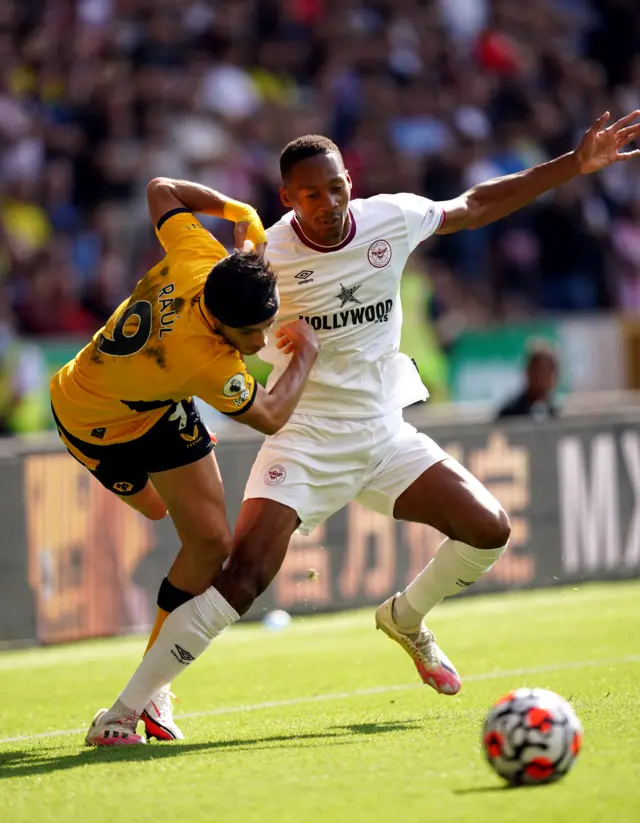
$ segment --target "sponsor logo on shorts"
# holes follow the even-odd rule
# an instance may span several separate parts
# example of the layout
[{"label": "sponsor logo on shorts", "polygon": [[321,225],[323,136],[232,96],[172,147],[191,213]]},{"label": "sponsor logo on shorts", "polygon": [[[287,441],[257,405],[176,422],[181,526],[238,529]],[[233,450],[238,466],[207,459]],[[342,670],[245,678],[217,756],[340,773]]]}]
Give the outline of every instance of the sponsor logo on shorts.
[{"label": "sponsor logo on shorts", "polygon": [[388,265],[392,256],[392,250],[390,244],[385,240],[377,240],[369,247],[367,255],[371,265],[377,268],[382,268]]},{"label": "sponsor logo on shorts", "polygon": [[244,373],[237,373],[227,380],[223,388],[222,392],[225,397],[234,397],[247,390]]},{"label": "sponsor logo on shorts", "polygon": [[176,407],[174,411],[168,418],[169,421],[177,421],[179,431],[183,430],[187,424],[187,412],[184,407],[182,401],[181,401],[176,404]]},{"label": "sponsor logo on shorts", "polygon": [[120,493],[126,493],[132,491],[133,487],[133,484],[124,481],[120,481],[113,484],[113,490]]},{"label": "sponsor logo on shorts", "polygon": [[281,464],[274,464],[266,470],[264,477],[265,484],[269,486],[273,486],[281,484],[286,478],[286,470]]},{"label": "sponsor logo on shorts", "polygon": [[197,424],[193,427],[193,431],[191,434],[187,432],[181,432],[180,435],[181,438],[191,445],[194,445],[202,440],[202,436],[200,432]]}]

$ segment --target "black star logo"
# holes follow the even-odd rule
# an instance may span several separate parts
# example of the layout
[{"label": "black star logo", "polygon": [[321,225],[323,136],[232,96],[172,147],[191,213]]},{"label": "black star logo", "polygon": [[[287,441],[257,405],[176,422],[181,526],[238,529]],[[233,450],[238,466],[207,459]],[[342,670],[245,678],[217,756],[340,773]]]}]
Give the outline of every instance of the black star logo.
[{"label": "black star logo", "polygon": [[351,288],[345,288],[343,284],[340,282],[341,291],[337,297],[341,302],[340,309],[347,303],[352,303],[361,304],[361,301],[355,297],[354,298],[354,293],[361,287],[361,283]]}]

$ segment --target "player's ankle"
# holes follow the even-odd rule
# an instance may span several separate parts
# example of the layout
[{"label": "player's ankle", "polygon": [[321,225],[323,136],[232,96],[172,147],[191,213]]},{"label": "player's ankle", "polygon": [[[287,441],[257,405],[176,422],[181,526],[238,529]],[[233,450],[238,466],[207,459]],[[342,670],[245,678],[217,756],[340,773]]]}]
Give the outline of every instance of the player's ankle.
[{"label": "player's ankle", "polygon": [[419,632],[423,615],[411,607],[407,599],[406,594],[404,592],[394,598],[392,606],[392,617],[397,628],[403,633],[410,634]]}]

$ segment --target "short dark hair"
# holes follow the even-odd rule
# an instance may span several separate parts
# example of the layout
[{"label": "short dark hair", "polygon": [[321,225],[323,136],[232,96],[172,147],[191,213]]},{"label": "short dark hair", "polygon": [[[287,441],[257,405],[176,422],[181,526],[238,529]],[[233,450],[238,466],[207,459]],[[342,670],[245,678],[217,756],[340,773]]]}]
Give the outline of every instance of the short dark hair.
[{"label": "short dark hair", "polygon": [[255,325],[263,322],[276,313],[278,307],[277,278],[269,263],[261,256],[253,252],[236,251],[217,263],[208,275],[204,288],[204,302],[208,311],[223,324],[236,328]]},{"label": "short dark hair", "polygon": [[280,171],[283,182],[298,162],[322,154],[326,154],[335,153],[344,167],[344,162],[339,148],[334,142],[325,136],[312,134],[299,137],[286,145],[280,156]]}]

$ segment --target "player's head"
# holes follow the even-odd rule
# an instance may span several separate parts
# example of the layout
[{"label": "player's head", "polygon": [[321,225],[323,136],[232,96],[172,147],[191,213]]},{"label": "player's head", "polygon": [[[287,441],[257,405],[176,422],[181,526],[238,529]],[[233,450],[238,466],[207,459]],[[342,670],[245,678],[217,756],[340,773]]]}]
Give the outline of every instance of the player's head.
[{"label": "player's head", "polygon": [[557,354],[551,345],[545,342],[536,342],[530,347],[526,368],[527,390],[532,399],[545,399],[551,394],[557,385],[559,369],[559,363]]},{"label": "player's head", "polygon": [[351,189],[351,181],[339,149],[329,138],[318,135],[305,135],[287,144],[280,157],[280,169],[282,180],[280,192],[281,200],[286,207],[293,210],[304,233],[313,242],[327,246],[339,244],[348,230],[347,220]]},{"label": "player's head", "polygon": [[204,288],[204,302],[207,310],[214,318],[217,330],[235,347],[243,354],[254,354],[265,346],[266,332],[275,320],[279,304],[275,274],[267,261],[255,253],[236,251],[216,264],[208,276]]}]

